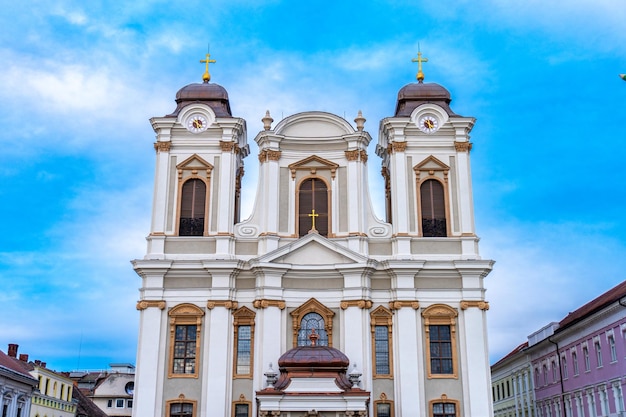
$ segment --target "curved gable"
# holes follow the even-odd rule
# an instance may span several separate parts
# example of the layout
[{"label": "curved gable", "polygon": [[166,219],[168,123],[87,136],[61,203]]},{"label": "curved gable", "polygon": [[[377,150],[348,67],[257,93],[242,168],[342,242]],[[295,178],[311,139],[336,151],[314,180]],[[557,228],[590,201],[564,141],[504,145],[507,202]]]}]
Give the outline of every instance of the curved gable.
[{"label": "curved gable", "polygon": [[287,117],[277,124],[274,131],[275,134],[290,137],[300,137],[304,138],[323,137],[336,137],[355,133],[355,129],[344,119],[333,114],[322,112],[303,112]]}]

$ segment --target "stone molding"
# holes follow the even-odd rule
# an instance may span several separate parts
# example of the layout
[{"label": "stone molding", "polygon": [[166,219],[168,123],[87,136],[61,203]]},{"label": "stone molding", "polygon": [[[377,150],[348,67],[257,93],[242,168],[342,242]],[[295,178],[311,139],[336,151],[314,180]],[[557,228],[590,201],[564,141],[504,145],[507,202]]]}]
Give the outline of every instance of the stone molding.
[{"label": "stone molding", "polygon": [[472,143],[468,142],[458,142],[454,141],[455,149],[458,152],[470,152],[472,148]]},{"label": "stone molding", "polygon": [[368,156],[366,151],[361,149],[361,150],[357,149],[355,150],[351,150],[345,151],[345,155],[348,161],[359,161],[359,160],[364,163],[366,163],[368,159]]},{"label": "stone molding", "polygon": [[277,307],[281,310],[285,309],[286,305],[285,301],[281,300],[259,299],[258,300],[254,300],[253,305],[256,309],[262,308],[273,307]]},{"label": "stone molding", "polygon": [[261,151],[260,150],[258,157],[260,163],[263,163],[269,161],[278,161],[281,157],[282,152],[281,151],[265,149]]},{"label": "stone molding", "polygon": [[489,303],[485,301],[470,301],[462,300],[460,303],[460,307],[463,311],[471,307],[476,307],[484,311],[489,310]]},{"label": "stone molding", "polygon": [[398,310],[404,307],[410,307],[416,311],[419,307],[419,303],[417,300],[411,301],[413,300],[395,300],[389,302],[389,306],[391,310]]},{"label": "stone molding", "polygon": [[357,307],[361,309],[369,309],[371,308],[373,304],[371,300],[368,300],[363,299],[359,300],[347,300],[341,301],[340,306],[341,310],[345,310],[349,307]]},{"label": "stone molding", "polygon": [[220,148],[222,152],[230,152],[239,153],[240,149],[237,143],[236,142],[224,141],[220,141],[219,144],[220,144]]},{"label": "stone molding", "polygon": [[238,302],[229,300],[209,300],[207,303],[207,308],[211,310],[215,308],[216,307],[224,307],[231,310],[237,309],[238,305]]},{"label": "stone molding", "polygon": [[142,311],[150,307],[157,307],[161,310],[164,310],[166,306],[166,302],[163,300],[142,300],[137,302],[136,309]]},{"label": "stone molding", "polygon": [[154,148],[156,152],[169,152],[171,147],[171,142],[162,142],[158,141],[154,143]]},{"label": "stone molding", "polygon": [[392,142],[388,144],[387,150],[389,154],[396,152],[405,152],[406,150],[407,143],[405,142]]}]

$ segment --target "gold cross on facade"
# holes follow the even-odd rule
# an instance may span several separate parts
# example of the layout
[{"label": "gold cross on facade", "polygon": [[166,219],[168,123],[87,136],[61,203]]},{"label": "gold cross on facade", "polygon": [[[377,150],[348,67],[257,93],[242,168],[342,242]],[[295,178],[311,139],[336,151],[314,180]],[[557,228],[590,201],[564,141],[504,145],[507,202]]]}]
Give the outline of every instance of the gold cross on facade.
[{"label": "gold cross on facade", "polygon": [[209,63],[216,63],[216,60],[214,60],[210,59],[210,53],[206,53],[206,59],[202,60],[200,60],[200,63],[206,63],[206,67],[205,72],[202,77],[204,82],[207,83],[209,82],[211,77],[209,71]]},{"label": "gold cross on facade", "polygon": [[315,218],[320,216],[319,215],[315,213],[315,209],[312,209],[312,213],[307,215],[312,218],[312,227],[309,233],[313,232],[317,232],[315,225]]},{"label": "gold cross on facade", "polygon": [[424,79],[424,75],[422,71],[422,63],[424,62],[428,62],[428,59],[423,57],[421,51],[418,51],[418,55],[417,58],[413,58],[411,62],[417,62],[418,64],[418,71],[416,77],[417,81],[421,83],[422,83]]}]

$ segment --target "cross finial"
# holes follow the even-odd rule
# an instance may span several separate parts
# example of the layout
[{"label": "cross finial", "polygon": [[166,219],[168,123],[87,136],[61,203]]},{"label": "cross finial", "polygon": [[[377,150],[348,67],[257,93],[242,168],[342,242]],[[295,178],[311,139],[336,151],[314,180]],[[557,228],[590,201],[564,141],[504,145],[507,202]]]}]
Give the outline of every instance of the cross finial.
[{"label": "cross finial", "polygon": [[424,79],[424,75],[422,71],[422,63],[424,62],[428,62],[428,58],[423,57],[418,45],[418,51],[417,58],[413,58],[411,62],[417,62],[418,64],[418,71],[416,77],[419,83],[422,83]]},{"label": "cross finial", "polygon": [[206,63],[205,72],[202,77],[204,82],[207,83],[209,82],[211,77],[209,71],[209,63],[216,63],[216,60],[212,59],[210,59],[210,54],[208,51],[204,60],[200,60],[200,63]]},{"label": "cross finial", "polygon": [[316,233],[318,232],[315,226],[315,221],[316,217],[320,217],[318,216],[320,215],[315,213],[315,209],[312,209],[312,213],[307,215],[312,218],[312,226],[310,231],[308,232],[311,233]]}]

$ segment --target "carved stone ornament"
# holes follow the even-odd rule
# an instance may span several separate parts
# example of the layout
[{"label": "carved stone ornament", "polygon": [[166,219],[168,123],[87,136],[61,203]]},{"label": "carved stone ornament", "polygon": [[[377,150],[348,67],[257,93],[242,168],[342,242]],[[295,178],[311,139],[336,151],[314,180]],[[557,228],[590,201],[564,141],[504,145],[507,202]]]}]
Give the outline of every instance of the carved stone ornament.
[{"label": "carved stone ornament", "polygon": [[277,307],[281,310],[285,309],[286,305],[285,301],[281,300],[276,300],[261,299],[253,301],[253,306],[258,309],[261,308],[273,307]]},{"label": "carved stone ornament", "polygon": [[407,143],[405,142],[392,142],[388,145],[388,149],[387,149],[389,154],[396,152],[405,152],[406,150]]},{"label": "carved stone ornament", "polygon": [[349,307],[357,307],[361,309],[368,309],[372,307],[372,302],[373,301],[361,299],[363,300],[348,300],[342,301],[340,304],[340,309],[345,310]]},{"label": "carved stone ornament", "polygon": [[224,307],[228,309],[236,309],[238,306],[238,302],[234,301],[226,300],[221,300],[219,301],[215,300],[211,300],[207,302],[207,308],[209,309],[213,309],[216,307]]},{"label": "carved stone ornament", "polygon": [[259,157],[259,162],[262,163],[269,161],[278,161],[280,158],[282,153],[281,151],[265,149],[259,152],[259,154],[258,159]]},{"label": "carved stone ornament", "polygon": [[416,311],[419,307],[419,303],[417,300],[413,301],[403,300],[394,300],[396,301],[391,301],[389,304],[391,310],[397,310],[402,308],[403,307],[410,307]]},{"label": "carved stone ornament", "polygon": [[366,163],[368,158],[366,150],[362,150],[356,149],[354,150],[345,151],[345,155],[348,161],[359,161]]},{"label": "carved stone ornament", "polygon": [[237,144],[238,143],[226,141],[220,141],[220,148],[222,152],[233,152],[237,153],[239,152],[239,148]]},{"label": "carved stone ornament", "polygon": [[143,300],[138,302],[136,306],[136,309],[141,311],[146,309],[150,307],[157,307],[161,310],[164,310],[166,306],[166,302],[162,300]]},{"label": "carved stone ornament", "polygon": [[454,142],[456,152],[467,152],[471,151],[472,147],[472,143],[468,142]]},{"label": "carved stone ornament", "polygon": [[489,303],[485,301],[467,301],[463,300],[465,301],[461,301],[460,306],[462,310],[465,310],[471,307],[476,307],[484,311],[489,310]]},{"label": "carved stone ornament", "polygon": [[171,142],[156,142],[155,141],[154,146],[155,151],[160,152],[170,152]]}]

